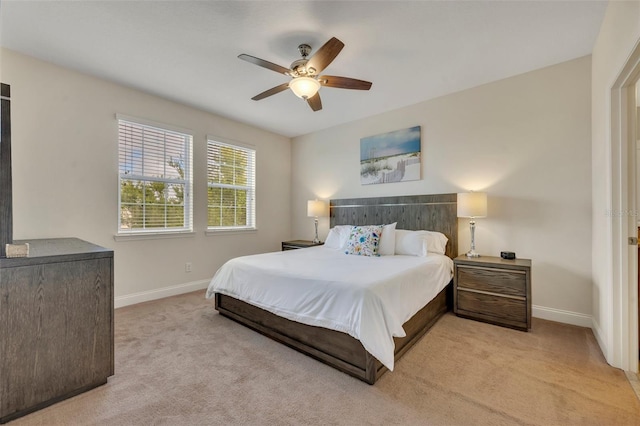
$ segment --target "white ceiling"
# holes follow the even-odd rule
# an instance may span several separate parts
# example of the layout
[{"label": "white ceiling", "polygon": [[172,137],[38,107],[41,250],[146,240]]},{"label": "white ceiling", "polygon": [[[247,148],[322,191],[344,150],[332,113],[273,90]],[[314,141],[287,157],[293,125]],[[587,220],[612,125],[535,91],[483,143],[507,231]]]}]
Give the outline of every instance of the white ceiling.
[{"label": "white ceiling", "polygon": [[[2,0],[0,7],[0,44],[6,48],[116,82],[290,137],[308,133],[590,54],[606,9],[605,1],[207,1],[24,1]],[[324,109],[316,113],[288,90],[260,101],[251,101],[252,96],[287,81],[288,77],[237,59],[242,52],[287,67],[299,56],[297,45],[307,42],[315,50],[333,36],[344,42],[346,46],[324,73],[372,81],[374,87],[368,92],[327,88],[320,89]]]}]

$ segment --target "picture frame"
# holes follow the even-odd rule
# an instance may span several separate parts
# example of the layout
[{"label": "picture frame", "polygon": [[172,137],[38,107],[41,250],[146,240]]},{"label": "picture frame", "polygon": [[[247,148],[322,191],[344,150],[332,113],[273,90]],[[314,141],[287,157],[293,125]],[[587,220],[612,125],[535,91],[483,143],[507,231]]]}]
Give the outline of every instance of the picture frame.
[{"label": "picture frame", "polygon": [[415,126],[378,135],[361,138],[360,143],[360,168],[361,184],[365,185],[421,180],[421,126]]}]

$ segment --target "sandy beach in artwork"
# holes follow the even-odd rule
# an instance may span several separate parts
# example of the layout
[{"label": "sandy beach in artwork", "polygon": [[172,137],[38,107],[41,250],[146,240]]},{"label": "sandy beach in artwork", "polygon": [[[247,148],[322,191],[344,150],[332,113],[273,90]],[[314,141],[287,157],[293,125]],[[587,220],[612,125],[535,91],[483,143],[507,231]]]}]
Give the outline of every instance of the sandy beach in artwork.
[{"label": "sandy beach in artwork", "polygon": [[360,142],[360,168],[361,181],[362,185],[387,183],[417,180],[421,179],[421,129],[419,125],[414,127],[362,138]]}]

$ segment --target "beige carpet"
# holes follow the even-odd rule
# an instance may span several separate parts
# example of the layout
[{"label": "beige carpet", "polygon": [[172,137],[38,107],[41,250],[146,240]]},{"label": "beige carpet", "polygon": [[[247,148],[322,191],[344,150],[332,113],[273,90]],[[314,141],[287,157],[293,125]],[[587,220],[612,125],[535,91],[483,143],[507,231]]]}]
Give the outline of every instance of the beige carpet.
[{"label": "beige carpet", "polygon": [[396,364],[396,371],[386,374],[372,387],[218,315],[202,291],[116,310],[116,375],[110,378],[108,384],[15,421],[10,425],[228,425],[243,424],[296,425],[357,425],[361,424],[442,425],[640,425],[640,404],[623,372],[607,365],[590,330],[534,319],[532,332],[526,333],[463,319],[448,314]]}]

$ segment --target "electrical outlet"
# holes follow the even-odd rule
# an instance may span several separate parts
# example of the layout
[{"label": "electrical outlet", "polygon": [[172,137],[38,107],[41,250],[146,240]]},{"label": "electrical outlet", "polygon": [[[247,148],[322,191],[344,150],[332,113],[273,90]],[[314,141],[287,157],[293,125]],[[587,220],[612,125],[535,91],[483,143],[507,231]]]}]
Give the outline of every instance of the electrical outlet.
[{"label": "electrical outlet", "polygon": [[192,270],[192,264],[191,262],[187,262],[186,264],[185,262],[185,272],[191,272]]}]

